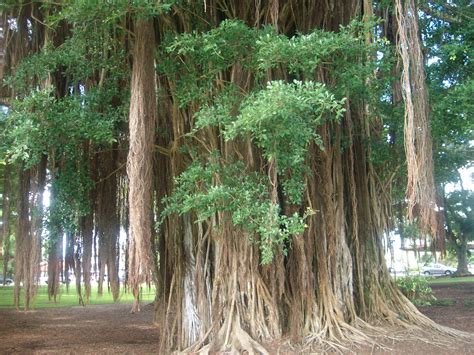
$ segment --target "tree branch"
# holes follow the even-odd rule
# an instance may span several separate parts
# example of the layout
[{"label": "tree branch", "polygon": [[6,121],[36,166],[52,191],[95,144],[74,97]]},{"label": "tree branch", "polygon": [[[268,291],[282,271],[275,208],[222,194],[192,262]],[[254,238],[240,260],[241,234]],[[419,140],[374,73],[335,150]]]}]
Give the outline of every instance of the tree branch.
[{"label": "tree branch", "polygon": [[431,8],[427,5],[421,4],[420,3],[419,8],[428,15],[432,16],[449,23],[458,23],[456,24],[462,23],[460,19],[451,15],[447,13],[444,13],[440,11],[433,8]]}]

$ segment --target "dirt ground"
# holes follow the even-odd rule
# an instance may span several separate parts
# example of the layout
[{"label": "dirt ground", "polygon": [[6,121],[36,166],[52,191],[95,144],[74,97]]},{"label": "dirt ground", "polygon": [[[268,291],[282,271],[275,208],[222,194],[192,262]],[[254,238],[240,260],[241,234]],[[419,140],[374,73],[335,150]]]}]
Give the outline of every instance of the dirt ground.
[{"label": "dirt ground", "polygon": [[[25,354],[97,354],[144,354],[157,353],[159,341],[159,329],[152,325],[153,309],[151,305],[144,306],[141,313],[129,314],[130,305],[119,304],[81,307],[42,309],[25,313],[12,310],[0,309],[0,354],[20,353]],[[451,305],[441,305],[420,308],[422,312],[441,324],[474,334],[474,284],[454,284],[447,286],[434,286],[433,288],[438,300],[450,300]],[[474,343],[465,343],[459,342],[449,347],[445,346],[439,347],[434,345],[435,339],[425,342],[413,340],[395,341],[388,339],[381,340],[388,347],[383,349],[365,348],[354,348],[351,352],[355,353],[398,354],[474,354]],[[286,352],[281,348],[280,353]],[[403,333],[397,334],[403,337]]]},{"label": "dirt ground", "polygon": [[432,286],[434,292],[439,304],[444,300],[451,301],[449,300],[455,301],[453,305],[436,305],[428,307],[420,307],[420,310],[426,315],[438,323],[457,329],[469,332],[474,333],[474,283],[462,283],[458,284]]}]

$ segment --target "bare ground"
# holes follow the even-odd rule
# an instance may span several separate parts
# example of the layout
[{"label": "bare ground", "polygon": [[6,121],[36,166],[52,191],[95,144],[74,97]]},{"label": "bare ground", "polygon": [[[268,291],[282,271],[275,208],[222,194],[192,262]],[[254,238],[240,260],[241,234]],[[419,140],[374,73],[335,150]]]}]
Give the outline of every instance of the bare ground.
[{"label": "bare ground", "polygon": [[153,306],[144,306],[142,312],[130,314],[131,304],[116,304],[81,307],[40,309],[35,311],[21,312],[14,310],[0,310],[0,354],[18,353],[25,354],[54,354],[75,353],[79,354],[90,353],[129,353],[140,354],[157,352],[159,341],[159,335],[156,327],[152,325],[153,315]]},{"label": "bare ground", "polygon": [[[158,353],[159,339],[159,328],[152,325],[153,309],[151,305],[145,306],[139,314],[129,314],[130,305],[117,304],[96,306],[44,309],[27,312],[19,312],[15,310],[0,309],[0,354],[20,353],[27,354],[144,354]],[[467,332],[474,333],[474,285],[465,283],[446,286],[434,286],[433,290],[439,300],[450,300],[448,305],[421,307],[420,310],[438,323]],[[435,344],[441,339],[434,338],[422,340],[394,340],[390,338],[380,339],[386,348],[353,348],[351,352],[359,353],[394,354],[474,354],[474,342],[459,342],[454,344],[439,346]],[[390,335],[400,339],[405,338],[411,334],[393,331]],[[278,347],[271,346],[272,352],[277,352]]]}]

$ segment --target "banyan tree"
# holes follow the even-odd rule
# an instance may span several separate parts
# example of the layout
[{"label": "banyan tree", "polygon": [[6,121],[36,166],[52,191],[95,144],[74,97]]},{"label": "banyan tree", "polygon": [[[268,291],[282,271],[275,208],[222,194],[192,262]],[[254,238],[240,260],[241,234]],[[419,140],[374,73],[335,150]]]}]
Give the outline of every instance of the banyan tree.
[{"label": "banyan tree", "polygon": [[[3,73],[10,75],[2,90],[3,101],[11,106],[7,122],[9,145],[6,154],[10,166],[20,166],[18,212],[27,216],[37,209],[46,174],[51,196],[45,223],[21,218],[16,240],[37,244],[41,228],[47,229],[51,285],[58,281],[57,268],[69,268],[85,282],[85,303],[90,295],[92,255],[98,256],[101,280],[106,271],[114,298],[119,297],[118,261],[120,229],[128,236],[127,283],[136,298],[132,311],[139,311],[140,283],[153,281],[156,286],[155,319],[161,333],[161,350],[212,351],[226,350],[266,352],[263,342],[283,338],[302,346],[326,346],[370,342],[370,335],[382,331],[377,326],[421,327],[454,335],[423,316],[397,289],[385,266],[383,237],[391,228],[391,188],[397,168],[375,148],[382,145],[389,155],[399,153],[387,137],[381,105],[396,107],[405,103],[405,141],[408,175],[409,216],[428,232],[436,232],[428,102],[414,1],[395,0],[391,3],[353,0],[253,1],[204,0],[200,1],[35,2],[23,2],[5,7],[3,18],[5,59]],[[25,254],[17,242],[17,271],[26,293],[38,256]],[[61,263],[61,235],[69,237],[69,262]],[[52,285],[49,291],[53,298],[58,290]],[[76,285],[81,298],[81,282]]]}]

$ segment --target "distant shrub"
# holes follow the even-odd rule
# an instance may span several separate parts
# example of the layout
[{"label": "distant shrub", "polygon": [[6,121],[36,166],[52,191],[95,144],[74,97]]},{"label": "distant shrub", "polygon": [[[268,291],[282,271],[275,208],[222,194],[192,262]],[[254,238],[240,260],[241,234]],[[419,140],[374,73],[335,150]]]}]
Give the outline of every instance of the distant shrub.
[{"label": "distant shrub", "polygon": [[436,300],[432,290],[429,286],[426,277],[420,276],[408,276],[404,277],[401,277],[396,280],[396,284],[404,295],[417,306],[424,306],[431,305],[432,301]]},{"label": "distant shrub", "polygon": [[474,308],[474,298],[470,299],[466,299],[464,300],[464,304],[465,306],[470,308]]}]

